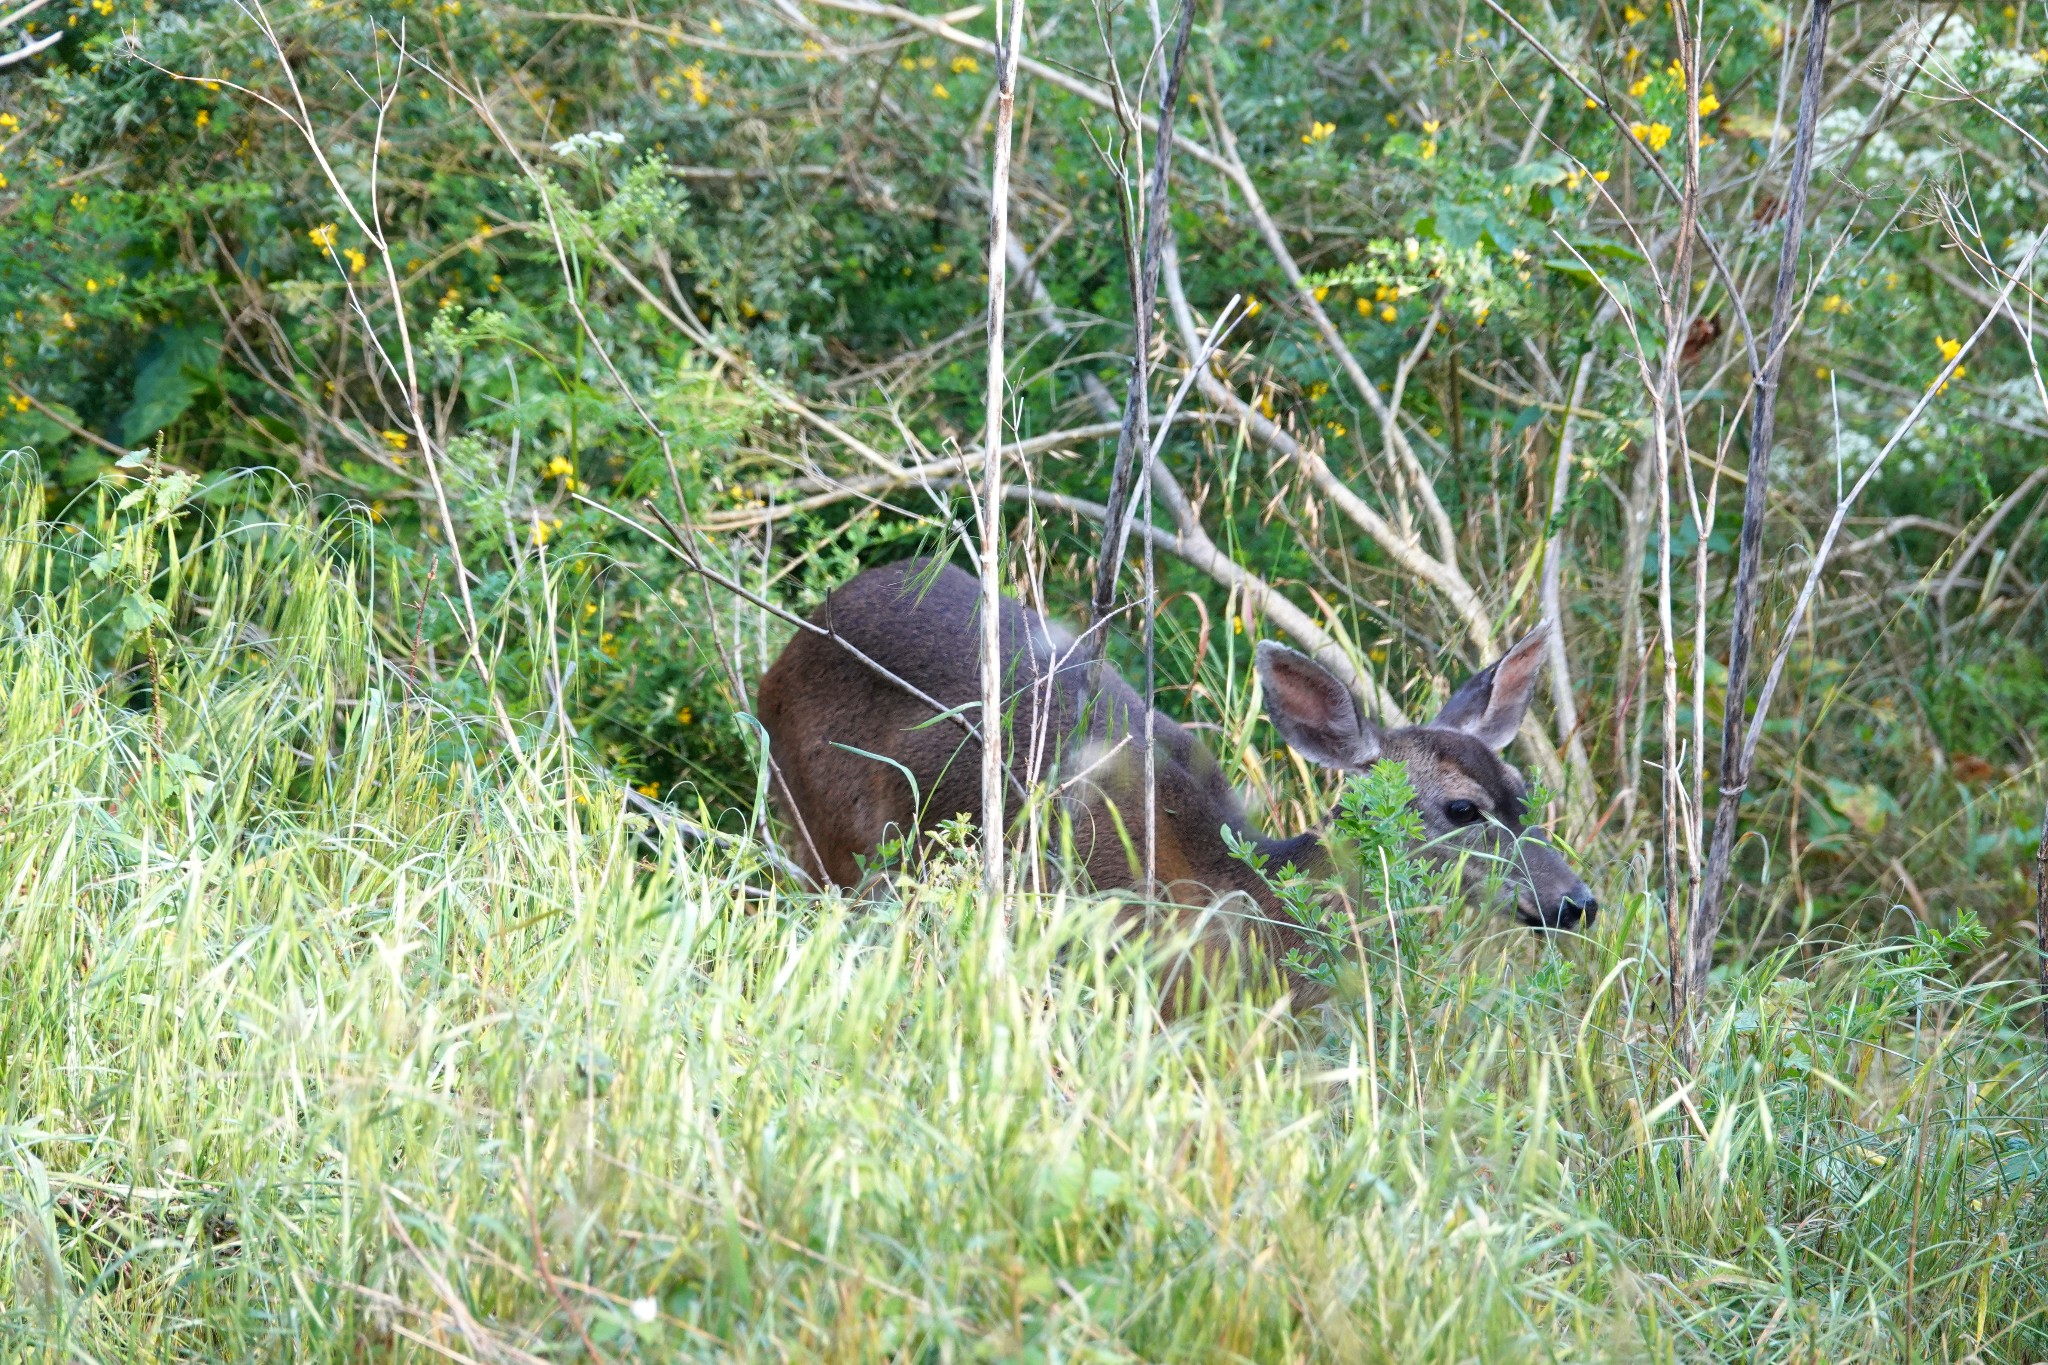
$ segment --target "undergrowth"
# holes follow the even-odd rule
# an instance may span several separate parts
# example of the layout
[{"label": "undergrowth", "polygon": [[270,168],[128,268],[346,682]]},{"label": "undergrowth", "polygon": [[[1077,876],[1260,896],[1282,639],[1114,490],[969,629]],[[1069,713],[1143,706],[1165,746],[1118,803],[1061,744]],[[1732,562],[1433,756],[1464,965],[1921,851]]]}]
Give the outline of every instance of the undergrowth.
[{"label": "undergrowth", "polygon": [[1162,1025],[1138,946],[1117,941],[1111,905],[1070,895],[1020,901],[1006,928],[979,903],[970,866],[940,863],[862,903],[781,893],[744,840],[697,844],[639,814],[537,714],[490,727],[446,709],[377,641],[344,526],[182,506],[172,474],[44,514],[39,471],[9,458],[0,544],[0,786],[5,786],[0,1015],[0,1355],[34,1360],[1235,1359],[2036,1359],[2045,1351],[2043,1104],[2031,1044],[1994,981],[1957,975],[1979,953],[1975,925],[1853,948],[1805,940],[1718,977],[1703,1073],[1686,1084],[1664,1038],[1661,913],[1645,894],[1619,896],[1587,937],[1539,936],[1400,892],[1369,906],[1353,929],[1364,968],[1314,1017],[1228,1002]]}]

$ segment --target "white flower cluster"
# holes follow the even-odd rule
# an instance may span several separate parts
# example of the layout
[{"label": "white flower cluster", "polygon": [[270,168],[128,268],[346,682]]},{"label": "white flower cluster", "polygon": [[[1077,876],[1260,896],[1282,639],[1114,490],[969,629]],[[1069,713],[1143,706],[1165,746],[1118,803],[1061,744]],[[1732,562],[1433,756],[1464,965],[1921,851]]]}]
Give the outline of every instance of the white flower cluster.
[{"label": "white flower cluster", "polygon": [[576,134],[564,140],[551,144],[551,150],[558,156],[565,158],[594,152],[605,146],[617,147],[624,144],[625,138],[615,131],[599,129]]}]

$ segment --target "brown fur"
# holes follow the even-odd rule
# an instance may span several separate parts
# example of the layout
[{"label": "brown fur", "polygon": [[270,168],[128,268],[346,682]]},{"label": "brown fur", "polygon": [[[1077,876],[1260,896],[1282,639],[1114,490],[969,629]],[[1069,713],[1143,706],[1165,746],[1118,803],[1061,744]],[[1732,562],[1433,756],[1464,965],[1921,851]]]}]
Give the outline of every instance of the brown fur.
[{"label": "brown fur", "polygon": [[[770,736],[774,794],[789,822],[797,859],[816,878],[850,888],[860,876],[858,860],[892,837],[926,833],[958,814],[980,821],[980,744],[966,729],[882,677],[834,639],[803,631],[792,640],[759,684],[758,712]],[[1381,733],[1364,720],[1350,694],[1315,663],[1269,644],[1259,652],[1269,711],[1295,748],[1330,767],[1362,768],[1383,757],[1407,761],[1426,825],[1442,856],[1474,853],[1510,860],[1507,879],[1528,922],[1567,925],[1592,909],[1592,897],[1538,832],[1522,829],[1522,782],[1494,751],[1518,725],[1533,673],[1534,635],[1459,691],[1436,724]],[[1083,653],[1039,617],[1005,598],[1001,626],[1009,712],[1003,719],[1011,773],[1026,791],[1052,790],[1079,865],[1095,888],[1137,888],[1141,883],[1143,702],[1112,667],[1092,671]],[[1291,863],[1314,876],[1327,871],[1328,855],[1313,834],[1273,840],[1254,831],[1216,761],[1190,731],[1155,713],[1159,899],[1178,910],[1200,957],[1251,956],[1270,970],[1306,940],[1262,877],[1229,853],[1218,832],[1226,825],[1265,854],[1272,870]],[[978,583],[960,569],[914,560],[865,571],[831,596],[813,619],[909,684],[979,726]],[[1445,809],[1458,800],[1472,802],[1484,818],[1462,826]],[[1297,1004],[1316,994],[1310,983],[1295,981]],[[1185,958],[1169,975],[1185,978]]]}]

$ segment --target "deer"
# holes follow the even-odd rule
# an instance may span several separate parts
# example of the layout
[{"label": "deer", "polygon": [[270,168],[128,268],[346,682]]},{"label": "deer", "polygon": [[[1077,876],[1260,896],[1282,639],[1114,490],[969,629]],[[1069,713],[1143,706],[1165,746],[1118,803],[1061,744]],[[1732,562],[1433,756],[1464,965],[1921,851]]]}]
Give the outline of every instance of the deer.
[{"label": "deer", "polygon": [[[1013,793],[1047,792],[1070,834],[1072,857],[1094,891],[1135,893],[1128,914],[1166,912],[1182,919],[1187,947],[1167,966],[1166,996],[1200,965],[1249,954],[1279,976],[1296,1009],[1320,1003],[1329,990],[1296,969],[1310,938],[1259,869],[1293,867],[1314,880],[1333,873],[1331,854],[1316,829],[1277,839],[1254,829],[1221,766],[1193,731],[1155,709],[1152,718],[1155,813],[1152,880],[1147,884],[1137,847],[1143,798],[1145,702],[1108,662],[1042,615],[1007,596],[1001,601],[1001,659],[1010,714],[998,719]],[[864,881],[863,862],[893,840],[929,841],[941,824],[962,815],[981,828],[981,747],[990,719],[978,715],[980,584],[957,566],[916,558],[866,570],[832,593],[762,676],[756,712],[768,735],[772,798],[792,832],[796,862],[816,883],[855,891]],[[1556,931],[1593,921],[1598,901],[1541,829],[1528,824],[1526,784],[1501,755],[1518,733],[1545,660],[1546,623],[1457,688],[1430,722],[1389,729],[1372,723],[1346,684],[1316,660],[1271,640],[1257,643],[1254,656],[1267,716],[1295,754],[1323,768],[1355,774],[1383,762],[1405,763],[1425,834],[1424,855],[1461,865],[1467,898],[1489,884],[1500,888],[1523,925]]]}]

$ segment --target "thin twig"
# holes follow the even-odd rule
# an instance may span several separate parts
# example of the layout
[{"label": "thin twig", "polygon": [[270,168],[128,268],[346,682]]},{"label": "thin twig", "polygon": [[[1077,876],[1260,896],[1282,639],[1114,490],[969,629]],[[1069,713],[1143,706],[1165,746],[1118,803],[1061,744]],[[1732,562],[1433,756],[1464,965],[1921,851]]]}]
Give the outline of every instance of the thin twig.
[{"label": "thin twig", "polygon": [[[987,267],[988,350],[979,528],[982,737],[981,764],[983,888],[992,905],[999,905],[1004,889],[1004,855],[1007,835],[1004,821],[1005,779],[1011,777],[1002,732],[1001,549],[1002,422],[1005,391],[1004,323],[1008,289],[1006,278],[1011,149],[1016,77],[1023,32],[1024,0],[1009,0],[1008,34],[998,53],[990,192]],[[994,951],[1003,953],[1006,934],[995,935]],[[1002,33],[1002,13],[998,7],[997,30]]]},{"label": "thin twig", "polygon": [[1779,382],[1787,343],[1796,316],[1793,301],[1821,94],[1831,0],[1813,0],[1808,25],[1806,59],[1768,343],[1754,383],[1755,400],[1740,539],[1724,709],[1718,800],[1706,861],[1692,909],[1685,973],[1685,995],[1694,1002],[1704,990],[1715,941],[1726,914],[1726,891],[1741,800],[1749,781],[1753,742],[1744,729],[1762,730],[1762,704],[1753,723],[1745,715],[1748,670],[1754,635]]},{"label": "thin twig", "polygon": [[1137,458],[1148,431],[1151,324],[1156,302],[1161,254],[1165,240],[1173,143],[1172,128],[1191,27],[1194,0],[1183,0],[1177,36],[1161,93],[1158,136],[1144,218],[1142,259],[1138,277],[1130,281],[1133,306],[1133,363],[1106,505],[1109,511],[1091,599],[1091,619],[1098,619],[1111,611],[1121,554],[1111,552],[1122,544],[1134,486]]}]

